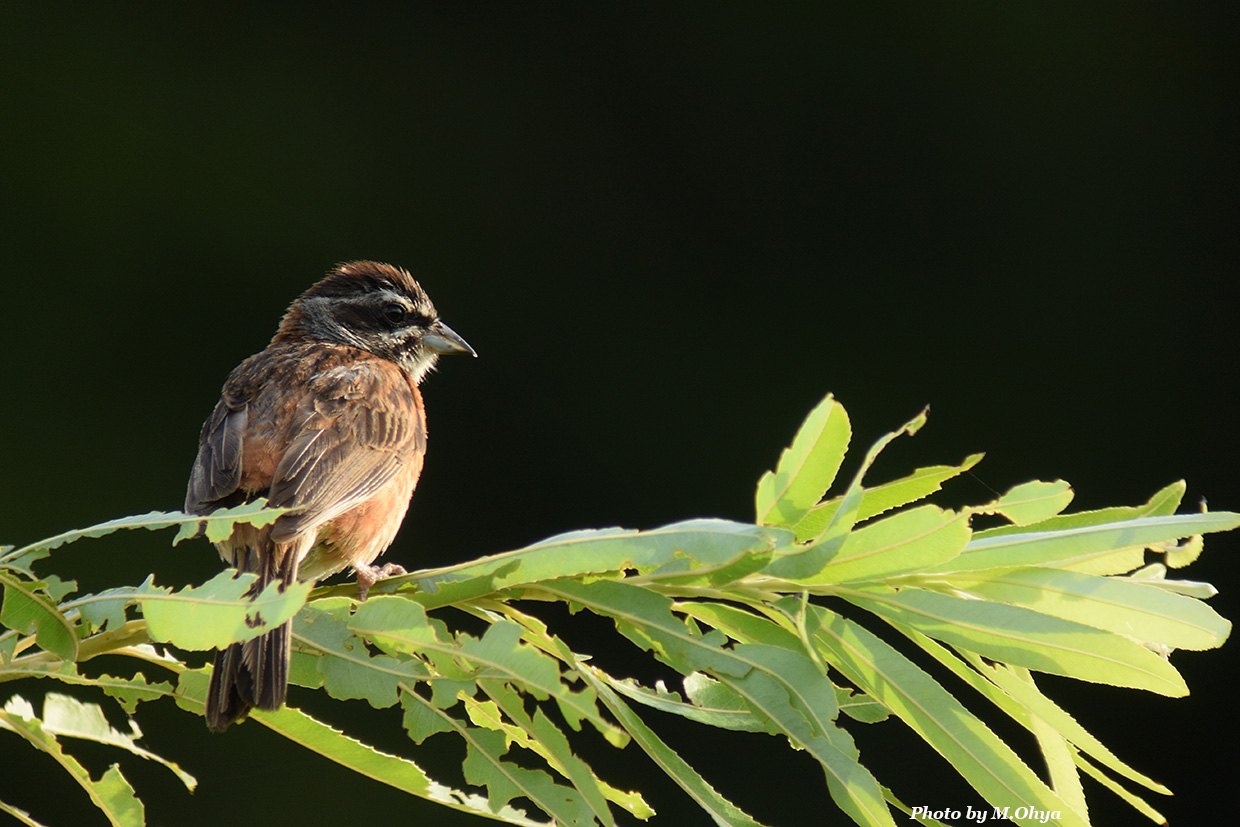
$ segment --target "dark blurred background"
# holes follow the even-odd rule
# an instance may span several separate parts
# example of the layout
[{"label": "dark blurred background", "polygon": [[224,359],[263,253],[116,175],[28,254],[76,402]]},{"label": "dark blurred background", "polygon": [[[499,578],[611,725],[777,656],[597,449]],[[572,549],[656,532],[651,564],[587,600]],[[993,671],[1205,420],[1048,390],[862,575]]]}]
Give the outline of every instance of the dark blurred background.
[{"label": "dark blurred background", "polygon": [[[873,480],[985,450],[989,457],[946,496],[973,503],[1030,478],[1071,480],[1078,508],[1137,503],[1179,477],[1216,509],[1238,509],[1234,290],[1237,268],[1238,16],[1233,4],[929,3],[842,9],[832,4],[400,4],[353,7],[13,3],[0,10],[1,319],[0,541],[18,544],[113,517],[180,506],[199,428],[230,368],[265,344],[286,304],[336,261],[370,257],[410,267],[481,359],[447,361],[425,385],[432,440],[427,470],[391,559],[412,567],[473,559],[581,526],[653,526],[694,515],[752,519],[752,487],[814,403],[830,390],[849,408],[859,449],[932,403],[929,427],[887,450]],[[449,825],[479,823],[345,772],[252,724],[215,737],[167,704],[140,708],[147,743],[201,778],[192,797],[160,768],[124,762],[154,824],[211,825],[224,819],[319,824],[366,818]],[[1229,794],[1236,764],[1234,648],[1175,655],[1194,693],[1180,700],[1049,680],[1056,697],[1119,754],[1178,793],[1155,803],[1177,824],[1197,823]],[[816,765],[763,735],[703,735],[653,712],[648,720],[739,805],[772,826],[838,823]],[[62,550],[45,567],[95,590],[155,576],[163,585],[203,581],[221,565],[204,541],[169,549],[170,534],[124,534]],[[911,805],[981,805],[900,723],[860,730],[863,760]],[[0,797],[51,823],[103,823],[51,761],[0,735]],[[450,783],[461,756],[435,738],[417,750],[400,736],[398,716],[353,702],[312,708],[386,749],[404,751]],[[644,788],[666,824],[708,824],[633,746],[617,757],[593,743],[611,781]],[[1219,585],[1215,608],[1237,617],[1237,537],[1220,536],[1187,575]],[[629,643],[582,620],[576,645],[622,662]],[[1096,824],[1141,824],[1140,818],[1092,785]],[[119,755],[78,749],[95,773]],[[34,698],[52,685],[17,686]]]}]

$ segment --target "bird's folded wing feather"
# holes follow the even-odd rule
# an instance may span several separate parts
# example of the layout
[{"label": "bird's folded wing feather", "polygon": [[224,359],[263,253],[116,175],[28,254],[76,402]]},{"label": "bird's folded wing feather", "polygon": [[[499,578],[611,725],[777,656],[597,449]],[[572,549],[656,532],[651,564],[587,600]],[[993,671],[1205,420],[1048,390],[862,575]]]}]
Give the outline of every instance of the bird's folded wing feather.
[{"label": "bird's folded wing feather", "polygon": [[298,533],[329,520],[367,500],[425,448],[425,430],[412,388],[397,367],[377,362],[336,368],[311,378],[294,420],[299,423],[288,447],[278,463],[268,496],[271,505],[299,509],[295,513],[284,515],[276,523],[271,539],[285,543]]}]

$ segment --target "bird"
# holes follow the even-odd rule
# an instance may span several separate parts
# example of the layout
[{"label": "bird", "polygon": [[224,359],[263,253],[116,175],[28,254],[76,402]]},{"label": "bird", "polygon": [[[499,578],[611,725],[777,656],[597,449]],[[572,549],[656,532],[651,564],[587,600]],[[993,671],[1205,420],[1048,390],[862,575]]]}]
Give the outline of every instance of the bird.
[{"label": "bird", "polygon": [[[404,269],[373,260],[339,263],[291,303],[266,349],[245,359],[227,378],[216,406],[201,428],[197,453],[187,487],[185,512],[196,516],[266,497],[269,505],[291,509],[263,528],[237,522],[228,538],[215,544],[222,559],[238,571],[258,575],[247,595],[256,596],[271,583],[314,582],[351,567],[356,574],[360,601],[378,579],[405,572],[398,564],[372,565],[395,539],[421,472],[427,445],[425,409],[419,385],[443,354],[478,354],[462,337],[441,321],[424,288]],[[286,700],[291,646],[290,621],[250,640],[217,651],[204,713],[209,730],[220,733],[254,709],[277,710]]]}]

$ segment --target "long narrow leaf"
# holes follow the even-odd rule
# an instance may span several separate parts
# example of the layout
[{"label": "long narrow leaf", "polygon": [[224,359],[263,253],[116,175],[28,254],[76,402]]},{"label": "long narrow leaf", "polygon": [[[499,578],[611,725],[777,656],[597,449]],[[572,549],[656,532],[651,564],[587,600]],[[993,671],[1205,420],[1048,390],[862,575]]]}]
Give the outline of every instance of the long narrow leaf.
[{"label": "long narrow leaf", "polygon": [[994,807],[1035,807],[1043,812],[1059,812],[1060,827],[1085,827],[1086,823],[1034,775],[1010,748],[931,677],[890,646],[860,626],[833,613],[814,607],[817,623],[815,639],[822,648],[822,654],[851,681],[891,709],[956,768],[959,773]]},{"label": "long narrow leaf", "polygon": [[[689,568],[704,566],[715,568],[727,566],[753,553],[766,552],[792,544],[793,535],[789,530],[714,519],[684,521],[645,531],[609,529],[568,532],[515,551],[489,556],[466,564],[416,572],[384,581],[389,586],[408,584],[417,589],[417,600],[429,608],[475,598],[519,585],[557,579],[632,570],[649,572],[682,558]],[[328,594],[356,592],[345,587],[322,592]]]},{"label": "long narrow leaf", "polygon": [[1175,698],[1189,693],[1180,674],[1165,660],[1142,645],[1115,634],[1020,607],[987,601],[965,599],[915,588],[905,588],[895,592],[850,590],[841,594],[852,603],[920,631],[929,636],[995,660],[1035,670],[1093,682],[1144,689]]},{"label": "long narrow leaf", "polygon": [[1024,606],[1040,612],[1175,649],[1202,650],[1221,646],[1230,633],[1231,624],[1203,602],[1135,581],[1046,568],[1026,568],[1013,570],[993,570],[952,576],[943,581],[954,587],[987,599]]},{"label": "long narrow leaf", "polygon": [[0,727],[17,733],[33,746],[55,759],[89,796],[92,802],[114,827],[144,827],[144,807],[136,797],[133,789],[114,763],[99,779],[94,779],[77,760],[64,752],[55,736],[44,728],[28,703],[19,696],[12,696],[0,712]]},{"label": "long narrow leaf", "polygon": [[721,795],[672,749],[656,735],[599,676],[599,672],[587,664],[578,664],[578,670],[597,692],[600,699],[623,727],[633,736],[634,740],[661,769],[696,802],[719,827],[764,827]]},{"label": "long narrow leaf", "polygon": [[900,624],[893,626],[1017,722],[1033,731],[1033,716],[1038,716],[1079,749],[1115,772],[1156,792],[1170,795],[1171,791],[1124,763],[1066,712],[1029,683],[1015,680],[1003,665],[989,664],[977,655],[965,652],[958,656],[942,645],[914,629]]},{"label": "long narrow leaf", "polygon": [[551,827],[547,823],[530,819],[517,810],[508,807],[494,812],[483,797],[457,790],[434,781],[415,763],[407,759],[379,751],[352,738],[298,710],[286,706],[278,711],[254,713],[254,717],[263,725],[288,739],[353,771],[402,791],[460,811],[528,827]]},{"label": "long narrow leaf", "polygon": [[1208,512],[1204,513],[1145,517],[1125,521],[1054,530],[980,536],[973,538],[962,554],[948,562],[929,568],[928,573],[975,571],[984,569],[1044,565],[1067,566],[1126,549],[1140,549],[1154,544],[1170,542],[1192,535],[1231,530],[1240,525],[1240,514],[1229,512]]}]

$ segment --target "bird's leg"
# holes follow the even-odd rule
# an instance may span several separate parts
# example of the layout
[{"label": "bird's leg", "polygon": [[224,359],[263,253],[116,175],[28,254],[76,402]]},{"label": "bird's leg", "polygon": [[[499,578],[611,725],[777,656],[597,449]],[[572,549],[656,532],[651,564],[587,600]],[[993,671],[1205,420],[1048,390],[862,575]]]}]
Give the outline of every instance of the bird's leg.
[{"label": "bird's leg", "polygon": [[359,601],[365,601],[372,586],[378,581],[384,578],[406,574],[406,570],[398,564],[389,562],[380,567],[362,564],[354,567],[357,578]]}]

